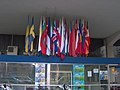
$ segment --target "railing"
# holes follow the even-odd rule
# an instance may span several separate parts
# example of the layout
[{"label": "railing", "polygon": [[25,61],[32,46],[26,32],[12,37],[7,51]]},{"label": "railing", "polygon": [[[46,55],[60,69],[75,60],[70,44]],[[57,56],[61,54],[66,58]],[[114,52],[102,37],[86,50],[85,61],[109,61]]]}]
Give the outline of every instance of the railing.
[{"label": "railing", "polygon": [[[120,90],[120,84],[87,84],[83,85],[70,85],[72,86],[67,85],[71,88],[68,90]],[[61,85],[49,85],[41,86],[36,86],[33,84],[8,84],[6,85],[11,86],[12,90],[65,90],[64,89],[57,87],[59,86],[63,86]],[[2,84],[0,84],[0,86],[4,85]],[[0,88],[0,90],[4,90],[1,88]],[[37,88],[39,87],[39,89]],[[74,89],[75,88],[77,89]]]}]

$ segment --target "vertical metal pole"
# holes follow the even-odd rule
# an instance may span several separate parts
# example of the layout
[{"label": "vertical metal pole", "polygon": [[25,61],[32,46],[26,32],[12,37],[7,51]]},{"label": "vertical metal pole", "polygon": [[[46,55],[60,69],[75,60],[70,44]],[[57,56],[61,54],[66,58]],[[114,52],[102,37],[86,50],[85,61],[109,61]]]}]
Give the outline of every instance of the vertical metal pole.
[{"label": "vertical metal pole", "polygon": [[[101,84],[100,79],[100,64],[99,67],[99,84]],[[100,89],[101,90],[101,85],[99,85]]]},{"label": "vertical metal pole", "polygon": [[24,90],[26,90],[26,85],[23,87],[25,87]]},{"label": "vertical metal pole", "polygon": [[91,90],[91,85],[89,85],[88,90]]},{"label": "vertical metal pole", "polygon": [[7,72],[8,63],[6,61],[6,73],[5,71],[6,75],[8,71]]},{"label": "vertical metal pole", "polygon": [[108,90],[110,90],[110,71],[109,64],[107,65],[108,73]]},{"label": "vertical metal pole", "polygon": [[[50,64],[47,64],[47,86],[50,86]],[[50,87],[47,88],[50,90]]]},{"label": "vertical metal pole", "polygon": [[[57,65],[56,70],[57,68],[56,74],[56,78],[57,82],[59,78],[59,65],[57,63],[56,67]],[[58,84],[58,82],[56,83]]]},{"label": "vertical metal pole", "polygon": [[73,81],[72,75],[72,71],[71,74],[71,90],[72,90],[72,79]]}]

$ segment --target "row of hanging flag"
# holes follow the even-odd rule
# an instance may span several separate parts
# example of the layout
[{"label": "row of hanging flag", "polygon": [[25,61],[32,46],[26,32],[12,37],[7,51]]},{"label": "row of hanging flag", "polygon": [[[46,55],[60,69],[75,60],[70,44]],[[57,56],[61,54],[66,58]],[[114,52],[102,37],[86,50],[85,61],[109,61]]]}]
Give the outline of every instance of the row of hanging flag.
[{"label": "row of hanging flag", "polygon": [[[54,18],[55,19],[48,17],[41,17],[40,19],[39,34],[38,51],[44,55],[49,55],[47,56],[54,55],[61,57],[63,59],[65,55],[74,56],[72,57],[79,56],[88,56],[89,52],[90,39],[88,27],[88,21],[85,19],[76,19],[76,21],[68,22],[67,22],[65,18],[61,17],[63,18],[58,19]],[[29,17],[28,19],[28,23],[26,31],[25,44],[25,51],[26,53],[34,51],[33,50],[33,43],[35,38],[34,25],[34,16],[32,19],[32,23],[33,24],[29,25]]]}]

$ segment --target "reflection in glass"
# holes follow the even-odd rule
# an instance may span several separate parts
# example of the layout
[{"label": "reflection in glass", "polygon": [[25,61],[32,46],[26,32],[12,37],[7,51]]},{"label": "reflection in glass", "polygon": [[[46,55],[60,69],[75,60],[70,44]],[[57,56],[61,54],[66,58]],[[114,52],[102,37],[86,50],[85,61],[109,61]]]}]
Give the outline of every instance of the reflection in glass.
[{"label": "reflection in glass", "polygon": [[0,63],[0,83],[6,83],[21,84],[34,84],[34,65],[30,64],[18,63]]}]

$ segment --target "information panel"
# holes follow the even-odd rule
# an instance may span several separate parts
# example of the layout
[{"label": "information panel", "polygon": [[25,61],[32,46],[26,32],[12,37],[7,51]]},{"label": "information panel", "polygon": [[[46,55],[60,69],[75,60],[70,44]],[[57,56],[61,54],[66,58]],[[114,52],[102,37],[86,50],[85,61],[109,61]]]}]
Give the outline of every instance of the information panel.
[{"label": "information panel", "polygon": [[84,90],[84,65],[82,64],[74,64],[73,67],[73,85],[77,85],[79,87],[73,87],[73,90]]},{"label": "information panel", "polygon": [[45,84],[45,64],[43,64],[37,63],[35,66],[35,85],[38,86],[44,86]]}]

